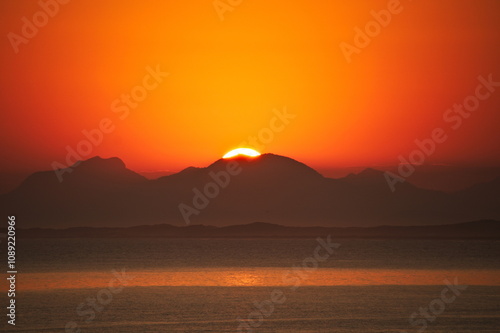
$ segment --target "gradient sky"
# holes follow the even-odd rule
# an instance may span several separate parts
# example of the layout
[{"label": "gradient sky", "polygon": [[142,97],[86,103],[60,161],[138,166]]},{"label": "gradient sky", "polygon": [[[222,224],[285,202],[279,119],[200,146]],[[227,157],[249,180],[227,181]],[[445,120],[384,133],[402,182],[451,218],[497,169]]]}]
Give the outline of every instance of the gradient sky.
[{"label": "gradient sky", "polygon": [[[475,92],[479,74],[500,81],[500,1],[488,1],[401,1],[399,13],[348,63],[339,45],[343,42],[354,45],[355,27],[363,29],[373,18],[370,12],[387,9],[388,1],[297,1],[246,0],[226,13],[222,22],[211,0],[185,1],[146,0],[142,1],[72,1],[59,7],[59,11],[15,52],[8,33],[22,35],[23,17],[31,21],[40,8],[38,1],[5,0],[0,2],[1,61],[0,92],[2,163],[0,172],[27,172],[50,169],[54,160],[64,164],[68,146],[74,149],[85,138],[81,131],[97,128],[102,119],[109,118],[115,127],[85,158],[96,155],[121,157],[129,168],[137,171],[178,170],[191,165],[206,166],[250,136],[254,136],[270,125],[275,109],[286,110],[296,116],[262,151],[289,156],[317,168],[396,165],[400,154],[407,155],[415,148],[414,140],[427,138],[435,127],[445,128],[450,137],[425,161],[430,164],[475,165],[500,165],[500,87],[455,131],[443,119],[444,111]],[[111,109],[112,102],[142,82],[148,68],[158,66],[170,75],[123,119]]]}]

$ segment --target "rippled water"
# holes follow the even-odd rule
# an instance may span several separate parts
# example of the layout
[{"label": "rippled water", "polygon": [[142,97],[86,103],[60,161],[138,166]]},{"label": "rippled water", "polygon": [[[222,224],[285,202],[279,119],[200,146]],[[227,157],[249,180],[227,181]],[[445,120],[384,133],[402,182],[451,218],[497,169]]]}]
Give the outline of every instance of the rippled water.
[{"label": "rippled water", "polygon": [[[209,239],[195,240],[143,239],[85,240],[81,239],[45,240],[22,240],[18,242],[18,267],[17,324],[15,330],[1,322],[0,327],[8,332],[65,332],[66,325],[72,325],[84,332],[237,332],[239,327],[244,332],[416,332],[425,324],[427,332],[499,332],[500,322],[500,241],[336,240],[341,246],[315,268],[307,258],[313,257],[318,243],[314,240],[214,240]],[[410,320],[412,313],[433,304],[437,306],[447,282],[454,284],[454,279],[468,287],[445,306],[433,320],[424,320],[421,314]],[[93,298],[103,302],[93,309],[84,303]],[[127,277],[123,289],[116,277],[124,271]],[[109,287],[111,282],[116,289],[111,293]],[[7,286],[2,280],[2,291]],[[258,312],[259,304],[265,306]]]}]

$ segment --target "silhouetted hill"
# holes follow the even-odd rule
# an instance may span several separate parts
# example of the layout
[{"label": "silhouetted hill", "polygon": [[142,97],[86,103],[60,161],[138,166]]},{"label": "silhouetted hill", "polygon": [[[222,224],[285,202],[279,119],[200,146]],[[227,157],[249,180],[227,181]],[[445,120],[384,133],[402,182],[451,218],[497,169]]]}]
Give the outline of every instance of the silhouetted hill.
[{"label": "silhouetted hill", "polygon": [[[454,193],[450,193],[421,189],[409,183],[398,184],[395,193],[391,192],[382,171],[371,169],[339,179],[326,178],[308,166],[290,158],[272,154],[264,154],[255,158],[220,159],[205,168],[189,167],[178,173],[152,180],[146,178],[126,168],[125,164],[118,158],[103,159],[98,157],[83,161],[64,174],[63,182],[59,182],[53,171],[38,172],[27,178],[16,190],[1,196],[1,210],[4,215],[16,215],[19,226],[24,228],[39,227],[63,228],[80,226],[97,227],[115,227],[165,223],[182,226],[186,223],[179,209],[180,204],[193,208],[194,213],[189,216],[191,224],[224,225],[246,224],[258,221],[289,226],[308,226],[312,225],[333,226],[427,225],[487,219],[500,219],[499,179]],[[236,162],[240,172],[226,179],[227,170]],[[204,199],[199,199],[202,191]]]},{"label": "silhouetted hill", "polygon": [[31,175],[16,189],[11,193],[19,195],[42,196],[50,192],[72,191],[76,189],[81,190],[103,190],[127,187],[134,184],[145,182],[146,178],[126,168],[124,162],[117,158],[103,159],[99,157],[94,157],[85,161],[81,161],[78,165],[65,174],[62,182],[56,177],[54,171],[37,172]]},{"label": "silhouetted hill", "polygon": [[135,218],[140,221],[142,208],[137,200],[137,196],[133,192],[147,185],[147,179],[126,168],[124,163],[118,158],[103,159],[98,156],[82,162],[63,175],[63,182],[59,181],[54,171],[37,172],[28,177],[19,187],[10,193],[2,196],[2,212],[20,217],[22,225],[29,226],[64,226],[87,225],[100,225],[106,219],[114,220],[131,218]]},{"label": "silhouetted hill", "polygon": [[[481,183],[488,182],[500,176],[500,167],[459,166],[441,165],[421,165],[416,172],[415,172],[408,178],[408,182],[418,187],[428,189],[445,191],[450,193],[466,189],[476,184]],[[397,166],[386,168],[390,171],[397,173]]]},{"label": "silhouetted hill", "polygon": [[[18,229],[17,234],[23,238],[314,238],[329,235],[335,238],[367,238],[390,239],[500,239],[500,221],[487,220],[447,225],[425,226],[384,226],[363,228],[357,227],[338,228],[334,227],[288,227],[274,224],[258,222],[249,224],[220,227],[197,225],[179,227],[166,224],[137,226],[125,228],[97,228],[85,227],[62,229]],[[0,230],[6,232],[5,228]]]}]

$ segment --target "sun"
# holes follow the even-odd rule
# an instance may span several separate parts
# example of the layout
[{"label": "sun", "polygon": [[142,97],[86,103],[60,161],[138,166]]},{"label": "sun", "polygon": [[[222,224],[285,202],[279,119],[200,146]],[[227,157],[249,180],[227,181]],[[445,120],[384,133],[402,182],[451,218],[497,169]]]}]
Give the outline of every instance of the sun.
[{"label": "sun", "polygon": [[256,157],[261,155],[259,152],[253,149],[249,148],[237,148],[227,153],[222,157],[225,159],[232,158],[239,155],[242,155],[250,157]]}]

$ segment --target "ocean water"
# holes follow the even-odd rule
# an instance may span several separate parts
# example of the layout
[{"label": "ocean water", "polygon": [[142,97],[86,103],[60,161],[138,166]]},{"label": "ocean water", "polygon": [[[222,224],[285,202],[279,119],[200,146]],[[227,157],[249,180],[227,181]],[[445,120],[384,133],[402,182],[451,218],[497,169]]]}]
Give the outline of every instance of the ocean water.
[{"label": "ocean water", "polygon": [[[310,239],[244,239],[232,240],[210,239],[24,239],[17,242],[17,261],[16,326],[7,325],[4,313],[0,329],[8,332],[334,332],[500,332],[500,241],[334,240],[340,246],[329,253],[323,249],[319,252],[323,257],[322,261],[311,260],[319,243]],[[2,297],[2,309],[6,306],[7,297]],[[2,278],[1,290],[7,290]]]}]

